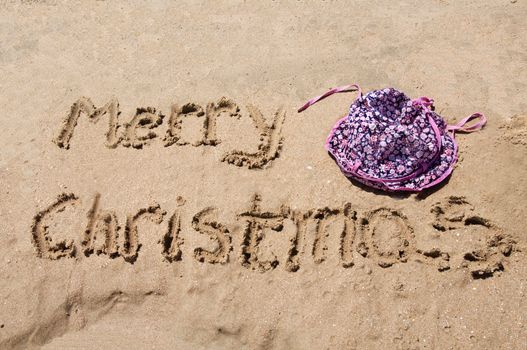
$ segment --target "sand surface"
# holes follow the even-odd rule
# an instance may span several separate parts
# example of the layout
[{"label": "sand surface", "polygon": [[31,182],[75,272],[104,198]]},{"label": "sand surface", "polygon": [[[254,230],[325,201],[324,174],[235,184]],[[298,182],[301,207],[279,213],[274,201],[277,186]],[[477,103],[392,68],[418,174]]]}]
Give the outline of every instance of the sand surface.
[{"label": "sand surface", "polygon": [[[527,0],[431,1],[338,1],[308,2],[216,1],[207,2],[2,1],[0,8],[0,180],[0,348],[89,349],[130,348],[227,349],[525,349],[527,336]],[[435,99],[437,111],[452,123],[476,111],[485,112],[489,123],[481,132],[457,135],[461,158],[447,184],[433,191],[406,196],[386,195],[348,182],[324,148],[324,141],[335,121],[345,113],[355,94],[339,94],[298,115],[295,110],[308,99],[334,86],[358,82],[365,91],[393,86],[413,97],[425,95]]]}]

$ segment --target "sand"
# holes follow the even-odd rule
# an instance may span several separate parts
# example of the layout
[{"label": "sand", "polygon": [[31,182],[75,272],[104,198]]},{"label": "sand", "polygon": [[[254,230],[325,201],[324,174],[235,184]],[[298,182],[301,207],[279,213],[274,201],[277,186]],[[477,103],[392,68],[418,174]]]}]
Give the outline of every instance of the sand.
[{"label": "sand", "polygon": [[[1,136],[0,141],[0,348],[87,349],[128,348],[233,349],[524,349],[527,337],[527,232],[527,1],[438,1],[363,1],[285,2],[227,1],[205,2],[3,1],[0,7]],[[489,124],[480,132],[457,135],[461,157],[447,184],[418,195],[387,195],[347,181],[324,148],[324,141],[335,121],[345,114],[355,94],[338,94],[297,115],[296,110],[308,99],[332,87],[357,82],[365,91],[393,86],[413,97],[434,97],[437,111],[452,123],[476,111],[486,113]]]}]

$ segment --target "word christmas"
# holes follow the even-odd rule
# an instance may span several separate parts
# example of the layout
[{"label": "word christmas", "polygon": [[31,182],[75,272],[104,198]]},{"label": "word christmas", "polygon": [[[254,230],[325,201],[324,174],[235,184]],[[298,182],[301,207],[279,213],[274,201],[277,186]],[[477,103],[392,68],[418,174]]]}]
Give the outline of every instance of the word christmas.
[{"label": "word christmas", "polygon": [[[450,270],[455,253],[443,251],[437,248],[426,250],[416,248],[414,232],[407,217],[399,211],[387,208],[378,208],[363,213],[357,212],[349,202],[338,208],[324,208],[305,210],[293,210],[284,204],[277,211],[264,211],[261,207],[261,196],[253,195],[249,210],[236,214],[236,220],[244,226],[237,255],[242,266],[262,272],[274,269],[282,263],[287,271],[294,272],[300,268],[300,257],[306,251],[308,225],[314,225],[314,239],[309,251],[316,264],[327,260],[329,228],[337,219],[343,222],[339,235],[338,253],[342,266],[348,268],[354,266],[354,252],[373,260],[381,267],[385,268],[412,260],[435,266],[440,271]],[[105,254],[112,258],[122,257],[126,262],[133,263],[138,259],[141,246],[139,225],[146,220],[161,225],[167,214],[158,204],[140,209],[132,215],[127,215],[124,228],[120,227],[115,212],[101,209],[100,195],[96,194],[87,216],[88,220],[80,242],[53,239],[49,224],[62,215],[65,209],[79,204],[79,198],[72,193],[59,195],[57,200],[34,217],[32,228],[32,239],[39,257],[54,260],[62,258],[79,256],[79,250],[86,258],[93,254]],[[473,278],[487,278],[504,269],[504,262],[514,249],[515,242],[489,221],[473,213],[474,208],[462,197],[450,197],[434,205],[431,210],[435,218],[431,229],[440,232],[476,225],[485,229],[484,248],[467,250],[460,255],[461,267],[470,268]],[[208,236],[214,243],[214,249],[196,247],[193,251],[193,258],[202,263],[225,264],[229,262],[233,251],[231,227],[218,221],[217,208],[208,207],[193,215],[191,223],[192,228],[200,234]],[[163,258],[170,263],[182,260],[183,254],[181,247],[184,242],[181,227],[181,212],[185,202],[179,196],[176,209],[168,218],[166,228],[159,238]],[[272,253],[272,258],[262,258],[261,249],[271,232],[289,231],[284,226],[286,219],[295,228],[285,234],[289,237],[287,255],[281,259]],[[382,239],[388,230],[390,239]]]}]

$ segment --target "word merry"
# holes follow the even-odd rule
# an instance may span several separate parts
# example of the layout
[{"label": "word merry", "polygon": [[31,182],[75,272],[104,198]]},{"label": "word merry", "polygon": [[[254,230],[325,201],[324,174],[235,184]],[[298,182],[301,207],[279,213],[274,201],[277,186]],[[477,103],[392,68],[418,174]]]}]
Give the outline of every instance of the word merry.
[{"label": "word merry", "polygon": [[[91,122],[96,123],[104,116],[108,116],[108,126],[105,145],[109,148],[115,148],[120,145],[140,149],[148,145],[160,135],[155,131],[165,121],[165,115],[151,107],[141,107],[136,109],[136,113],[129,122],[120,124],[119,119],[120,114],[118,101],[114,98],[102,107],[96,107],[89,98],[82,97],[72,105],[69,113],[63,121],[58,136],[53,140],[60,148],[69,149],[74,130],[81,115],[86,115]],[[168,127],[163,138],[164,147],[192,145],[196,147],[203,146],[215,146],[222,143],[217,134],[217,122],[220,117],[227,116],[241,118],[240,109],[236,103],[226,98],[222,98],[217,102],[209,102],[205,108],[195,103],[187,103],[181,106],[176,104],[172,105],[168,121]],[[254,106],[248,104],[247,109],[254,126],[259,134],[259,143],[255,152],[235,150],[225,153],[221,160],[230,164],[252,168],[261,168],[279,156],[283,140],[281,133],[286,114],[282,107],[278,109],[270,125],[266,121],[261,112]],[[182,138],[182,132],[183,120],[190,118],[203,118],[201,130],[202,139],[192,144]]]},{"label": "word merry", "polygon": [[[287,271],[294,272],[300,268],[300,256],[306,253],[306,238],[308,225],[314,225],[314,240],[309,250],[316,264],[326,260],[328,249],[329,226],[338,219],[344,221],[339,236],[338,256],[343,267],[348,268],[354,265],[353,251],[366,258],[372,259],[381,267],[386,268],[398,263],[405,263],[411,259],[433,265],[440,271],[450,270],[451,253],[435,248],[425,251],[416,247],[414,231],[407,217],[400,211],[388,208],[380,208],[360,213],[349,203],[337,208],[323,208],[304,210],[293,210],[284,204],[276,211],[264,211],[261,207],[261,197],[257,194],[252,197],[250,208],[236,215],[236,220],[242,224],[243,231],[237,257],[242,266],[262,272],[272,270],[282,263]],[[68,207],[77,205],[80,199],[74,194],[60,194],[56,201],[35,215],[32,228],[32,239],[39,257],[53,260],[68,257],[77,257],[79,250],[88,258],[91,254],[105,254],[112,258],[121,257],[127,262],[134,263],[138,258],[141,245],[139,225],[144,220],[160,225],[168,214],[158,204],[140,209],[132,215],[127,215],[124,228],[120,227],[117,216],[114,211],[102,209],[99,194],[95,195],[91,208],[87,214],[88,221],[78,247],[73,240],[54,242],[49,231],[49,223]],[[435,204],[431,210],[434,215],[433,229],[441,232],[472,225],[482,226],[489,230],[484,248],[463,252],[463,267],[471,267],[473,278],[486,278],[504,269],[504,260],[513,250],[515,242],[488,220],[473,214],[473,208],[463,197],[449,197],[445,201]],[[208,236],[214,242],[215,248],[209,250],[197,246],[193,251],[193,258],[202,263],[225,264],[229,262],[233,251],[232,235],[228,225],[218,221],[217,208],[208,207],[193,215],[191,222],[192,228],[200,234]],[[185,203],[182,198],[178,197],[176,210],[168,217],[167,226],[159,240],[162,247],[162,255],[167,262],[182,261],[183,253],[181,247],[184,242],[181,232],[181,209]],[[286,219],[293,224],[294,230],[289,235],[289,246],[285,258],[279,259],[274,253],[272,258],[263,259],[260,255],[260,247],[270,232],[283,232]],[[387,229],[389,233],[387,240],[382,238]]]}]

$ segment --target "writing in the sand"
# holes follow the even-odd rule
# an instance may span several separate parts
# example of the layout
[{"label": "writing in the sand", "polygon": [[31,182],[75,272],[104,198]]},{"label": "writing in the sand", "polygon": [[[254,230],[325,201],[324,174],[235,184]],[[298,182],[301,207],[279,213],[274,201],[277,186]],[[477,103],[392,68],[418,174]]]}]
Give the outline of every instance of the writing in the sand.
[{"label": "writing in the sand", "polygon": [[[109,148],[115,148],[119,146],[141,149],[151,144],[154,139],[161,138],[158,129],[166,119],[164,114],[151,107],[139,107],[129,121],[125,123],[120,123],[119,118],[120,114],[119,103],[114,98],[101,107],[96,107],[89,98],[83,97],[72,104],[70,111],[63,120],[58,135],[53,141],[59,148],[68,149],[80,116],[85,115],[92,123],[97,123],[101,118],[106,117],[108,122],[105,145]],[[162,142],[165,147],[178,146],[216,146],[222,142],[217,133],[217,123],[221,118],[230,116],[241,119],[240,107],[233,100],[222,98],[215,102],[207,103],[205,107],[191,102],[180,105],[175,103],[171,106],[166,129]],[[286,115],[283,108],[278,108],[270,124],[257,107],[248,104],[246,109],[258,135],[258,145],[255,151],[245,150],[231,150],[223,154],[221,161],[241,167],[254,168],[262,168],[278,157],[283,143],[282,128]],[[198,118],[203,120],[200,132],[202,136],[200,140],[193,142],[184,139],[182,132],[183,126],[183,121],[191,118]]]},{"label": "writing in the sand", "polygon": [[[192,216],[191,225],[194,233],[182,232],[181,225],[185,200],[178,196],[176,209],[170,215],[157,204],[144,207],[126,216],[125,223],[122,228],[114,211],[103,208],[100,194],[96,194],[88,211],[85,229],[76,241],[58,240],[50,230],[51,223],[64,219],[65,209],[77,206],[80,201],[77,195],[63,193],[49,206],[35,215],[32,227],[32,239],[38,256],[45,259],[78,258],[94,254],[123,259],[132,264],[138,260],[142,241],[140,226],[147,221],[159,225],[165,222],[164,228],[160,228],[158,240],[163,259],[169,263],[180,262],[187,253],[199,263],[228,264],[235,253],[241,265],[249,269],[264,272],[272,270],[281,265],[288,271],[295,272],[301,268],[301,256],[309,254],[317,265],[326,260],[329,253],[329,228],[339,222],[338,250],[334,251],[344,268],[354,267],[354,252],[374,261],[383,268],[413,260],[436,267],[438,271],[451,270],[452,253],[435,248],[426,250],[417,248],[413,229],[409,220],[401,211],[383,207],[363,212],[356,210],[350,202],[335,208],[326,207],[303,210],[293,209],[284,204],[278,210],[262,210],[262,198],[257,194],[252,197],[247,210],[239,212],[236,216],[236,226],[243,226],[239,245],[234,253],[232,226],[221,222],[218,217],[218,208],[206,207]],[[471,225],[483,226],[487,233],[485,248],[464,252],[462,256],[462,268],[471,268],[473,278],[486,278],[504,269],[504,261],[513,251],[514,241],[488,220],[467,210],[467,214],[459,215],[460,209],[470,208],[470,204],[462,197],[450,197],[430,208],[434,216],[433,230],[444,231]],[[284,256],[278,257],[273,253],[261,256],[262,246],[278,234],[287,236],[288,248]],[[197,247],[186,253],[181,249],[187,234],[202,234],[214,241],[214,249]],[[308,231],[314,233],[314,237],[308,237]],[[284,228],[288,222],[290,229]]]}]

